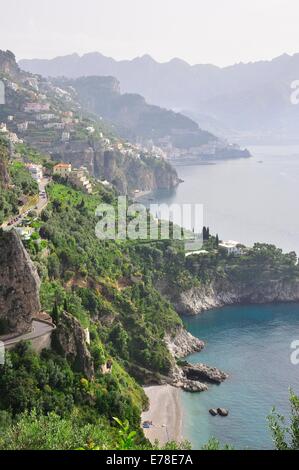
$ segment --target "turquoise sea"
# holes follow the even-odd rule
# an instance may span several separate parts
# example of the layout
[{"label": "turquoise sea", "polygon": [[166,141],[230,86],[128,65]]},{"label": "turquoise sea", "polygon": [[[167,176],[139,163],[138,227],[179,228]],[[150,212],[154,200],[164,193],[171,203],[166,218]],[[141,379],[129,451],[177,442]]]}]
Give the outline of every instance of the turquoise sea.
[{"label": "turquoise sea", "polygon": [[[211,385],[208,392],[198,394],[182,393],[184,413],[184,436],[192,442],[194,448],[198,449],[212,437],[216,437],[223,443],[228,443],[239,449],[269,449],[273,447],[266,418],[274,405],[281,414],[289,415],[288,392],[290,386],[299,395],[299,365],[293,365],[290,359],[292,342],[299,339],[299,304],[280,304],[261,306],[236,306],[213,310],[196,317],[183,319],[187,328],[192,334],[206,341],[206,348],[201,352],[191,356],[187,359],[193,363],[201,362],[218,367],[229,374],[229,379],[221,385]],[[212,417],[209,413],[209,408],[227,407],[230,413],[228,418]]]},{"label": "turquoise sea", "polygon": [[[191,362],[203,362],[220,368],[230,374],[230,378],[220,386],[211,386],[208,392],[194,395],[183,392],[184,424],[185,435],[192,443],[194,448],[199,448],[213,436],[237,448],[268,449],[273,446],[267,426],[267,416],[274,405],[281,413],[288,414],[288,390],[291,385],[299,395],[299,366],[292,365],[290,359],[292,341],[299,340],[299,304],[268,306],[237,306],[211,311],[197,317],[185,319],[186,326],[192,334],[206,341],[207,345],[204,351],[189,358]],[[171,192],[158,192],[150,197],[156,202],[173,204],[200,203],[204,205],[204,225],[209,225],[212,233],[219,233],[220,239],[232,239],[251,245],[256,241],[274,243],[285,251],[296,251],[299,255],[299,146],[250,146],[253,157],[249,159],[232,160],[194,166],[177,166],[178,175],[185,181]],[[213,407],[227,407],[230,412],[229,418],[211,417],[208,410]]]}]

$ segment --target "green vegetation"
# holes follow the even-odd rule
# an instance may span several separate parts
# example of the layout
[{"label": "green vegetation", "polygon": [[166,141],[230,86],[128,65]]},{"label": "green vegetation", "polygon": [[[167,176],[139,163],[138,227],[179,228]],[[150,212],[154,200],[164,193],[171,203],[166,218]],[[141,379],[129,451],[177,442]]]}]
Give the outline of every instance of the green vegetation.
[{"label": "green vegetation", "polygon": [[[20,343],[13,352],[8,353],[5,366],[1,366],[0,387],[1,392],[0,403],[0,410],[9,411],[10,416],[13,420],[18,414],[34,410],[41,416],[52,412],[62,417],[71,418],[75,413],[77,420],[84,424],[92,423],[98,424],[100,418],[105,418],[107,423],[112,423],[114,414],[130,421],[135,428],[139,427],[141,409],[148,403],[142,390],[130,376],[114,361],[112,374],[103,375],[100,371],[96,372],[94,380],[89,381],[81,374],[73,371],[67,361],[53,351],[45,351],[39,356],[26,343]],[[95,356],[97,352],[94,344],[92,351]],[[105,354],[103,348],[101,353]]]},{"label": "green vegetation", "polygon": [[[97,184],[94,195],[88,195],[68,185],[62,180],[55,179],[47,188],[49,203],[39,219],[28,221],[35,229],[34,236],[25,244],[38,269],[42,282],[40,295],[43,310],[49,313],[57,325],[64,310],[78,319],[82,327],[89,328],[91,343],[89,347],[95,369],[94,378],[88,379],[61,356],[59,350],[45,351],[39,356],[24,343],[8,354],[5,366],[0,366],[0,449],[132,449],[153,448],[144,438],[140,426],[140,414],[147,404],[146,396],[138,383],[168,374],[174,361],[167,348],[164,339],[166,333],[173,334],[182,323],[171,304],[162,296],[161,291],[178,293],[193,286],[206,285],[214,281],[243,282],[267,282],[274,279],[291,280],[298,278],[297,258],[294,253],[286,254],[272,245],[258,244],[240,256],[230,256],[218,247],[219,237],[214,238],[206,228],[204,246],[208,253],[203,256],[195,255],[185,258],[184,242],[167,240],[151,241],[101,241],[96,238],[95,228],[98,221],[95,215],[96,207],[103,202],[116,205],[116,192]],[[13,194],[36,194],[36,185],[22,163],[14,162],[9,167],[10,178],[15,186]],[[279,419],[276,415],[271,421],[277,447],[295,446],[298,420],[294,419],[292,444],[286,444],[286,431],[279,427]],[[111,373],[104,374],[101,367],[109,361],[113,364]],[[188,444],[169,443],[168,449],[188,448]],[[205,449],[221,449],[220,443],[212,440]],[[293,396],[293,412],[298,414],[298,400]],[[7,202],[9,189],[2,194]],[[13,207],[7,210],[6,215],[13,211]]]},{"label": "green vegetation", "polygon": [[11,216],[19,214],[19,207],[23,204],[25,199],[38,194],[38,186],[29,173],[23,163],[17,162],[9,163],[8,155],[9,157],[8,147],[7,143],[2,139],[0,139],[0,163],[7,174],[9,179],[9,186],[2,181],[0,176],[0,225]]},{"label": "green vegetation", "polygon": [[50,186],[48,190],[51,203],[42,216],[43,224],[39,231],[41,238],[47,242],[49,253],[46,258],[38,253],[33,253],[43,276],[41,296],[43,308],[51,314],[55,302],[61,309],[66,299],[69,312],[76,316],[84,325],[92,325],[99,337],[107,346],[109,353],[131,366],[135,363],[154,372],[168,373],[171,363],[171,358],[163,340],[165,331],[170,331],[182,323],[176,313],[157,291],[148,275],[140,276],[140,270],[135,261],[138,248],[126,242],[100,241],[95,237],[95,228],[97,221],[94,214],[99,202],[108,200],[114,195],[106,191],[94,196],[88,196],[67,186],[55,183]]},{"label": "green vegetation", "polygon": [[299,450],[299,397],[297,396],[291,391],[290,396],[291,411],[291,415],[289,420],[289,424],[287,424],[285,417],[284,417],[277,413],[275,408],[269,418],[269,425],[271,430],[274,443],[277,450]]}]

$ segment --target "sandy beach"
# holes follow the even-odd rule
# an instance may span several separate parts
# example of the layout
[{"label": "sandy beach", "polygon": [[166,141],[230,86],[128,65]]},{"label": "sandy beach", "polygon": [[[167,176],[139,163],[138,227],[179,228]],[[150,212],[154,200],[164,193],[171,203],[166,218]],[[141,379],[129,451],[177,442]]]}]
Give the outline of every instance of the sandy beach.
[{"label": "sandy beach", "polygon": [[142,414],[142,422],[147,421],[152,421],[153,425],[150,429],[144,429],[145,436],[153,443],[157,439],[162,445],[171,440],[179,441],[183,441],[182,430],[182,415],[181,394],[181,390],[168,385],[158,386],[145,387],[144,390],[150,401],[150,409]]}]

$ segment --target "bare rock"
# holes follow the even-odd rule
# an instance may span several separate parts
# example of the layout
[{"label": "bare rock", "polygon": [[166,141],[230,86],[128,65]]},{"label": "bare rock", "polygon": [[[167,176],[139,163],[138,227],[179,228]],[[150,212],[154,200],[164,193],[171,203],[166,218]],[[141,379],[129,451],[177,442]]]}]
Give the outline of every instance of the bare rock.
[{"label": "bare rock", "polygon": [[208,390],[208,386],[206,384],[199,382],[191,380],[184,380],[182,383],[180,389],[181,387],[184,391],[194,393],[200,393]]},{"label": "bare rock", "polygon": [[165,336],[165,341],[167,346],[173,357],[178,358],[182,358],[187,356],[195,352],[201,351],[204,347],[204,342],[193,336],[184,328],[180,326],[177,330],[174,335],[169,335],[169,334]]},{"label": "bare rock", "polygon": [[94,364],[86,342],[86,336],[83,328],[78,320],[73,316],[65,312],[63,312],[59,320],[52,342],[53,347],[68,360],[75,370],[82,373],[90,380],[94,377]]},{"label": "bare rock", "polygon": [[0,231],[0,318],[1,334],[10,334],[19,335],[30,331],[33,317],[41,311],[39,298],[40,280],[36,269],[22,243],[19,237],[15,231],[7,232]]},{"label": "bare rock", "polygon": [[188,380],[212,383],[219,384],[226,380],[228,378],[227,374],[216,368],[208,366],[204,364],[200,364],[192,365],[188,364],[182,368],[185,375]]},{"label": "bare rock", "polygon": [[217,411],[218,415],[222,417],[227,417],[229,415],[229,411],[223,408],[218,408]]}]

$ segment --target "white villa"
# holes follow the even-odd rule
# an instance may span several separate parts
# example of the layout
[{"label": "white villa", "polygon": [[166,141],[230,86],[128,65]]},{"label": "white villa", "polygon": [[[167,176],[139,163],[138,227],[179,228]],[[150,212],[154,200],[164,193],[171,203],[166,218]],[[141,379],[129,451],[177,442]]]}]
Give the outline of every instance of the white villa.
[{"label": "white villa", "polygon": [[223,242],[219,243],[219,247],[225,249],[229,255],[240,255],[242,254],[244,249],[240,242],[230,240],[228,241],[221,241]]}]

